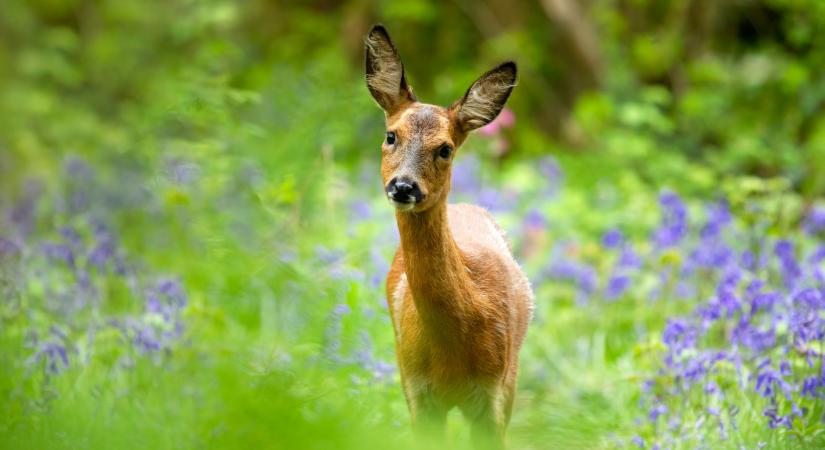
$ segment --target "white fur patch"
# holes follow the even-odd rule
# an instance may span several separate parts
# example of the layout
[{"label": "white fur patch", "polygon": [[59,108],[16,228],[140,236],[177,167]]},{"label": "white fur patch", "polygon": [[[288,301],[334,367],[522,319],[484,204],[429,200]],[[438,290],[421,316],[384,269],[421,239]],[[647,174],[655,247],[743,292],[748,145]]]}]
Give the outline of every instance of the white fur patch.
[{"label": "white fur patch", "polygon": [[403,312],[403,306],[408,286],[407,278],[406,274],[402,274],[393,293],[393,314],[394,328],[396,335],[396,341],[400,343],[401,337],[400,332],[401,316]]},{"label": "white fur patch", "polygon": [[485,222],[490,231],[490,233],[494,238],[496,243],[500,250],[507,252],[509,255],[509,250],[508,245],[501,233],[500,229],[493,223],[491,219],[485,217]]}]

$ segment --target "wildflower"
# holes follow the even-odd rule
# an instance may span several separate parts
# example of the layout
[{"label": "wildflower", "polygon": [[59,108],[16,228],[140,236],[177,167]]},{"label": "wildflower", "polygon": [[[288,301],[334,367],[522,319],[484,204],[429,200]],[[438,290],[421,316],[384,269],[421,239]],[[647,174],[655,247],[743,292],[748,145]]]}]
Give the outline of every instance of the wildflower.
[{"label": "wildflower", "polygon": [[62,261],[70,267],[75,267],[75,256],[73,250],[68,245],[62,244],[43,244],[41,247],[44,253],[49,259]]},{"label": "wildflower", "polygon": [[656,422],[658,418],[668,412],[667,406],[661,403],[657,403],[657,404],[653,406],[650,410],[648,414],[648,418],[650,422]]},{"label": "wildflower", "polygon": [[48,341],[41,344],[37,352],[34,356],[34,360],[38,362],[44,361],[47,372],[54,375],[69,367],[69,361],[67,349],[64,344],[53,341]]},{"label": "wildflower", "polygon": [[654,240],[660,248],[664,248],[671,247],[679,243],[686,235],[688,230],[687,221],[687,209],[679,196],[673,192],[665,191],[660,195],[659,200],[663,215],[659,228],[654,232]]},{"label": "wildflower", "polygon": [[619,274],[615,274],[610,277],[606,290],[605,295],[608,299],[615,299],[621,296],[630,286],[631,279],[628,275]]},{"label": "wildflower", "polygon": [[557,160],[557,159],[550,155],[548,155],[541,158],[538,163],[539,174],[543,177],[546,182],[546,190],[548,194],[555,194],[561,187],[563,181],[564,175],[560,165]]},{"label": "wildflower", "polygon": [[466,157],[458,159],[454,165],[452,172],[453,176],[451,181],[452,191],[462,194],[474,194],[481,190],[481,181],[477,176],[480,170],[480,160],[474,155],[467,155]]},{"label": "wildflower", "polygon": [[6,258],[10,258],[19,255],[21,252],[20,248],[11,240],[0,236],[0,261]]},{"label": "wildflower", "polygon": [[362,200],[357,200],[350,203],[350,209],[357,220],[361,221],[366,220],[370,218],[372,214],[372,210],[369,204]]},{"label": "wildflower", "polygon": [[611,229],[604,234],[602,238],[602,243],[605,247],[610,248],[616,248],[620,246],[623,242],[623,235],[619,230],[615,229]]},{"label": "wildflower", "polygon": [[803,221],[803,228],[805,232],[810,235],[813,235],[825,229],[825,207],[813,207]]},{"label": "wildflower", "polygon": [[579,300],[584,301],[595,291],[598,284],[598,276],[596,271],[590,266],[586,264],[563,260],[553,262],[547,270],[546,275],[552,279],[567,280],[574,281],[579,291]]},{"label": "wildflower", "polygon": [[787,290],[791,291],[802,274],[801,270],[796,260],[793,244],[787,240],[780,240],[775,244],[774,251],[780,262],[780,267],[785,285]]},{"label": "wildflower", "polygon": [[711,239],[719,237],[725,227],[732,222],[732,218],[726,201],[720,201],[710,205],[707,209],[708,213],[708,219],[701,231],[701,237],[704,239]]},{"label": "wildflower", "polygon": [[524,223],[525,228],[532,230],[541,230],[545,228],[546,224],[546,219],[539,209],[531,208],[525,216]]},{"label": "wildflower", "polygon": [[677,353],[687,348],[695,346],[697,332],[693,327],[682,320],[672,319],[668,319],[667,323],[663,332],[663,341],[672,351]]},{"label": "wildflower", "polygon": [[505,107],[501,111],[497,117],[491,122],[478,130],[481,135],[488,136],[492,136],[497,134],[504,129],[511,128],[515,123],[515,115],[510,109]]}]

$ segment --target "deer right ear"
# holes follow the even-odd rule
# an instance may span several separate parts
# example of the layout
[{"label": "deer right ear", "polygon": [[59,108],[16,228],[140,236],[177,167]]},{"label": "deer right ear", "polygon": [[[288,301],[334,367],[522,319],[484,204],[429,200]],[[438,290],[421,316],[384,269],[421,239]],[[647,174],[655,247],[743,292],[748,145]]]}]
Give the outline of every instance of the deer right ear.
[{"label": "deer right ear", "polygon": [[509,61],[501,64],[483,75],[471,85],[463,98],[453,104],[449,109],[455,114],[455,118],[459,127],[462,131],[467,132],[488,124],[496,118],[502,109],[516,83],[516,63]]},{"label": "deer right ear", "polygon": [[368,89],[375,100],[388,115],[392,114],[404,105],[416,101],[411,87],[406,82],[403,65],[397,50],[393,44],[385,28],[381,25],[375,25],[369,33],[365,41],[365,52],[366,80]]}]

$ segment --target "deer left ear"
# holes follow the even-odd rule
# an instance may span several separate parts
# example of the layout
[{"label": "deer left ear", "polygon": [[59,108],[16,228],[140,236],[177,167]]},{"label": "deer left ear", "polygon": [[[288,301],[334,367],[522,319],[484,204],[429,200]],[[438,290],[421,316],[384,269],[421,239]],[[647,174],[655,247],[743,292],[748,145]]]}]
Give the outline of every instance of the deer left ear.
[{"label": "deer left ear", "polygon": [[365,66],[367,86],[372,96],[385,112],[390,115],[403,106],[416,100],[411,87],[408,84],[405,77],[403,64],[396,48],[392,42],[388,33],[382,25],[376,25],[370,31],[365,41]]},{"label": "deer left ear", "polygon": [[458,126],[464,133],[486,125],[495,119],[503,107],[516,83],[517,68],[514,62],[508,61],[490,70],[473,83],[463,97],[450,107]]}]

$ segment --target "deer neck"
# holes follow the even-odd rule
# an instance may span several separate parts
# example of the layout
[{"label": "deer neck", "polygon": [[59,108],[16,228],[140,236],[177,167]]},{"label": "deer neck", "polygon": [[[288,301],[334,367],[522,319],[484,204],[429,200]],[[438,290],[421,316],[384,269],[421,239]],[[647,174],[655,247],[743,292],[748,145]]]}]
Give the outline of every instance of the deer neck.
[{"label": "deer neck", "polygon": [[415,213],[396,212],[396,217],[398,225],[408,284],[419,315],[424,325],[436,334],[448,333],[461,326],[465,312],[471,301],[473,290],[462,255],[449,231],[446,200],[424,211]]}]

